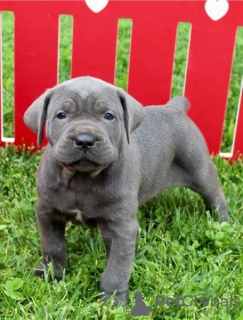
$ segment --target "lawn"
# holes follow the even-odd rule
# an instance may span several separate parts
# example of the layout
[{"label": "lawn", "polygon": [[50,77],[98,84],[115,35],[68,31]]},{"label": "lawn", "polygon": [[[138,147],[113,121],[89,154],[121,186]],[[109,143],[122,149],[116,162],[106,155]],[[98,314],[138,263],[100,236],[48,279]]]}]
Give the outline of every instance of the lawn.
[{"label": "lawn", "polygon": [[[131,300],[130,311],[135,292],[142,292],[144,302],[154,309],[148,317],[141,316],[136,319],[238,319],[243,320],[243,167],[240,161],[230,165],[225,159],[215,158],[214,162],[218,171],[221,184],[226,196],[232,224],[214,222],[206,211],[201,198],[189,190],[182,188],[176,188],[165,192],[141,207],[138,213],[138,218],[140,225],[137,243],[136,256],[133,265],[129,291]],[[42,151],[32,154],[27,151],[18,152],[12,147],[0,149],[0,291],[0,319],[52,320],[100,319],[104,320],[125,319],[127,312],[123,307],[112,307],[112,299],[104,304],[97,300],[100,275],[104,269],[106,260],[104,245],[98,230],[69,224],[66,233],[66,242],[70,267],[67,271],[63,281],[59,282],[36,278],[32,274],[34,266],[40,261],[40,242],[34,213],[36,200],[35,175]],[[130,25],[127,21],[120,22],[116,84],[125,88],[127,77]],[[68,54],[70,47],[65,34],[70,34],[71,19],[64,17],[62,53],[60,81],[65,80],[70,73]],[[189,296],[194,297],[192,306],[169,306],[163,302],[156,306],[156,296],[162,296],[166,299]],[[181,69],[175,68],[174,87],[175,93],[182,92]],[[188,42],[184,39],[181,43],[181,50],[184,54],[177,57],[178,68],[182,65]],[[209,305],[205,306],[199,305],[203,298],[209,298]],[[233,87],[231,95],[236,98],[237,87]],[[188,297],[183,301],[189,305],[192,299]],[[11,123],[11,111],[5,122]],[[9,88],[9,97],[13,94]],[[12,87],[6,83],[6,88]],[[217,303],[217,298],[220,305],[216,307]]]}]

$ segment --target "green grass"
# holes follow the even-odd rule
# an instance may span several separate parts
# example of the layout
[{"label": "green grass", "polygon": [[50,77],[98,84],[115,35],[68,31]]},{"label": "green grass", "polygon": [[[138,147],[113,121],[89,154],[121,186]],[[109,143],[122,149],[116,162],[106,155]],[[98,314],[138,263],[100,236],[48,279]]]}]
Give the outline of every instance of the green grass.
[{"label": "green grass", "polygon": [[14,111],[13,113],[14,107],[14,38],[13,34],[14,26],[14,16],[12,12],[1,12],[2,26],[2,70],[3,88],[2,92],[3,108],[3,133],[5,137],[13,137],[14,133]]},{"label": "green grass", "polygon": [[118,29],[118,35],[117,56],[116,67],[115,84],[116,86],[121,87],[125,90],[127,89],[128,77],[129,62],[130,46],[132,23],[131,19],[121,19],[119,20]]},{"label": "green grass", "polygon": [[[135,257],[130,284],[130,295],[137,291],[141,291],[145,302],[154,308],[150,319],[218,319],[221,311],[220,319],[243,319],[239,317],[242,308],[227,307],[214,308],[210,306],[204,309],[200,307],[173,307],[171,316],[166,317],[164,305],[155,306],[155,295],[162,295],[168,298],[182,297],[186,295],[223,298],[239,298],[243,306],[243,225],[243,171],[242,163],[234,163],[231,167],[225,159],[214,159],[219,172],[222,186],[226,196],[232,223],[221,225],[213,221],[205,210],[201,198],[189,190],[181,188],[166,191],[140,208],[138,215],[140,226]],[[0,319],[125,319],[125,310],[121,307],[111,308],[112,301],[101,305],[97,300],[100,275],[105,266],[105,254],[103,242],[98,231],[69,224],[66,233],[66,241],[70,267],[63,281],[58,283],[54,281],[49,283],[32,275],[33,267],[38,263],[40,256],[40,242],[34,215],[36,198],[35,175],[41,152],[31,154],[24,152],[19,153],[13,148],[0,148],[0,167],[0,240]],[[208,311],[217,313],[203,317]]]},{"label": "green grass", "polygon": [[58,82],[60,83],[71,78],[71,65],[72,47],[72,43],[71,41],[72,37],[73,17],[69,15],[62,15],[60,16],[59,25],[60,30],[59,41],[60,39],[59,48],[59,73]]},{"label": "green grass", "polygon": [[[140,317],[136,319],[226,319],[243,319],[243,167],[240,161],[231,165],[224,159],[215,158],[214,161],[218,171],[222,187],[226,196],[232,224],[219,224],[213,221],[205,210],[201,198],[189,190],[178,188],[166,191],[140,208],[138,214],[140,226],[137,242],[136,256],[133,265],[129,289],[131,299],[136,291],[142,291],[144,302],[154,309],[148,317]],[[19,152],[11,147],[0,149],[0,311],[0,319],[55,320],[98,319],[106,320],[125,319],[126,311],[123,307],[112,307],[112,300],[102,304],[97,299],[100,275],[104,269],[106,260],[103,242],[98,231],[69,224],[66,233],[66,242],[70,266],[61,282],[49,282],[45,279],[40,279],[33,276],[33,268],[39,261],[41,252],[40,243],[34,212],[36,199],[35,174],[42,152],[31,154],[25,151]],[[172,307],[166,309],[164,305],[156,306],[155,299],[158,295],[170,298],[189,296],[224,298],[239,298],[241,303],[240,307],[225,306],[215,307],[208,306]],[[126,57],[129,47],[128,37],[130,32],[130,27],[122,21],[120,34],[121,38],[117,64],[116,83],[125,88],[127,79],[127,62]],[[65,51],[65,47],[69,51],[69,44],[64,41],[63,59],[66,76],[60,75],[61,82],[69,75],[69,59]],[[180,75],[176,78],[180,87]]]}]

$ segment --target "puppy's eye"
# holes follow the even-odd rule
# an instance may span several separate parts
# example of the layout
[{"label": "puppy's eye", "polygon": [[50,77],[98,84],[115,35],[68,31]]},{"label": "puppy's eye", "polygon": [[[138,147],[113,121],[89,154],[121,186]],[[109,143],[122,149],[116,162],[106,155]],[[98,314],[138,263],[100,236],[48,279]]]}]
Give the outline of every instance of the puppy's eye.
[{"label": "puppy's eye", "polygon": [[105,113],[104,118],[104,119],[109,120],[109,121],[114,119],[114,116],[110,113]]},{"label": "puppy's eye", "polygon": [[67,118],[67,117],[66,113],[62,112],[61,112],[57,114],[57,118],[59,119],[63,119]]}]

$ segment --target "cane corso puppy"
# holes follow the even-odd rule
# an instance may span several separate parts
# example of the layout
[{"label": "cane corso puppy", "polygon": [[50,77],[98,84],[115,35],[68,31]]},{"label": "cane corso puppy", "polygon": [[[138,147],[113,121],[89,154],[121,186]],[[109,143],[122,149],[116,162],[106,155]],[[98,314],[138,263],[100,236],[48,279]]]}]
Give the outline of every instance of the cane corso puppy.
[{"label": "cane corso puppy", "polygon": [[150,199],[160,192],[174,186],[185,186],[200,194],[203,198],[207,209],[215,208],[220,221],[229,221],[225,198],[219,184],[217,174],[203,137],[196,125],[187,117],[186,113],[189,103],[185,97],[175,97],[163,106],[150,106],[145,108],[123,90],[98,79],[90,77],[81,77],[67,81],[48,90],[33,103],[26,112],[24,118],[26,125],[38,135],[38,143],[41,144],[45,125],[48,142],[40,163],[37,176],[37,185],[38,195],[36,215],[42,246],[42,262],[36,269],[36,274],[41,275],[49,262],[53,260],[56,279],[62,279],[62,270],[67,267],[67,255],[64,242],[65,225],[68,220],[81,223],[95,221],[103,237],[107,253],[107,264],[101,278],[100,289],[104,294],[104,299],[109,298],[116,290],[115,303],[125,303],[131,267],[134,256],[138,224],[136,215],[139,205]]}]

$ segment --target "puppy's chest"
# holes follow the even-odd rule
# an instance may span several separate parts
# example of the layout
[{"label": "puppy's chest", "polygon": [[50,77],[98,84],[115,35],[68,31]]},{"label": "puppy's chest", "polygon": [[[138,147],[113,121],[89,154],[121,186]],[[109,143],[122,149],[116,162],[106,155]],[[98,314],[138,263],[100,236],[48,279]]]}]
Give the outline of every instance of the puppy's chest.
[{"label": "puppy's chest", "polygon": [[98,190],[91,189],[85,186],[80,186],[65,188],[63,187],[56,190],[55,194],[52,200],[54,204],[54,209],[64,216],[66,220],[70,220],[75,223],[83,223],[85,219],[101,217],[103,215],[102,204],[107,203],[107,200],[105,196],[102,191]]}]

